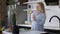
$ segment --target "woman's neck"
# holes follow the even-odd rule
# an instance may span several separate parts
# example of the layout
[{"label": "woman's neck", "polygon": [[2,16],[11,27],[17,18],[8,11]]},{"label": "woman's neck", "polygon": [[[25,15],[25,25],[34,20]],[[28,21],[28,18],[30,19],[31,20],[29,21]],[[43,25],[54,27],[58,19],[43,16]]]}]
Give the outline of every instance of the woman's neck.
[{"label": "woman's neck", "polygon": [[37,10],[38,15],[40,13],[42,12],[39,10]]}]

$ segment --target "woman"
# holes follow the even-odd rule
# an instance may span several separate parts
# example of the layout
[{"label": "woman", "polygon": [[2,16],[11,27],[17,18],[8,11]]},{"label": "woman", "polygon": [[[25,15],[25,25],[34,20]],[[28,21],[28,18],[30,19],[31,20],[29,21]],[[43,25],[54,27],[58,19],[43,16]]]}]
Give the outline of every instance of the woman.
[{"label": "woman", "polygon": [[32,15],[33,20],[29,20],[33,23],[32,24],[31,30],[34,31],[43,31],[44,30],[43,26],[44,27],[45,20],[46,18],[44,5],[43,3],[39,2],[38,4],[37,2],[36,11],[34,11],[31,13]]}]

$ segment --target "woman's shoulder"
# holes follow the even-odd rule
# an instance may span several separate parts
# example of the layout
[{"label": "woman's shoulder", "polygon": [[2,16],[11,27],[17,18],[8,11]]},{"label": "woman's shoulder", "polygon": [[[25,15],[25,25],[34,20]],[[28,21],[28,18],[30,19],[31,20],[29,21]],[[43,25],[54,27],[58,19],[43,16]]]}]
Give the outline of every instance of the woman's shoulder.
[{"label": "woman's shoulder", "polygon": [[46,15],[44,13],[40,13],[42,15]]},{"label": "woman's shoulder", "polygon": [[46,15],[44,13],[40,13],[40,16],[44,17]]}]

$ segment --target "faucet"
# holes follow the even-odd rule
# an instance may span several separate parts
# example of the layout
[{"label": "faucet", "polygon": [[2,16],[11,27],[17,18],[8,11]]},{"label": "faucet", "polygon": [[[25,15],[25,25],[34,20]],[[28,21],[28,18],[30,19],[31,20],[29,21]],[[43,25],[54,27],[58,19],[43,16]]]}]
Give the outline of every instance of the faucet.
[{"label": "faucet", "polygon": [[60,24],[60,18],[57,16],[55,15],[51,17],[49,21],[50,22],[52,21],[50,20],[54,17],[56,17],[59,21]]}]

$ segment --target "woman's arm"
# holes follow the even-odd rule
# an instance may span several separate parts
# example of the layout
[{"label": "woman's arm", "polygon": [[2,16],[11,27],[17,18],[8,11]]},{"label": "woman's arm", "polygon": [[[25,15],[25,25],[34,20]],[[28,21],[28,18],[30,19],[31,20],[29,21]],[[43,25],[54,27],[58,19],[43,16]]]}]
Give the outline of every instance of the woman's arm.
[{"label": "woman's arm", "polygon": [[46,17],[43,13],[42,15],[40,23],[40,25],[44,25],[45,23]]},{"label": "woman's arm", "polygon": [[28,16],[28,21],[31,22],[31,17],[32,11]]},{"label": "woman's arm", "polygon": [[36,21],[36,19],[34,15],[32,14],[33,21]]}]

